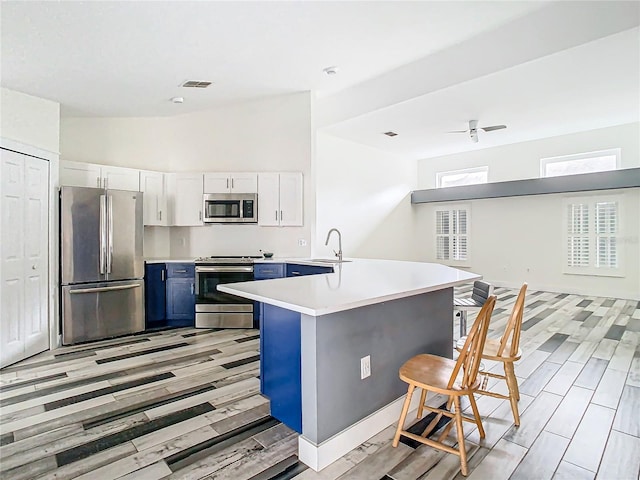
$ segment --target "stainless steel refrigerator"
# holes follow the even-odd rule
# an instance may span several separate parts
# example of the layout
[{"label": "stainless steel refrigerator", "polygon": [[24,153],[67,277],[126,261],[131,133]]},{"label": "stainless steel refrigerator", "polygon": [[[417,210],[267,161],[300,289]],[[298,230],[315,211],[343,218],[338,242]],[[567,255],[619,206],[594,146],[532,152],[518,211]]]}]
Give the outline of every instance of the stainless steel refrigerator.
[{"label": "stainless steel refrigerator", "polygon": [[60,223],[62,335],[64,344],[69,344],[112,337],[144,330],[144,298],[143,221],[143,193],[136,192],[77,187],[62,187],[60,193]]}]

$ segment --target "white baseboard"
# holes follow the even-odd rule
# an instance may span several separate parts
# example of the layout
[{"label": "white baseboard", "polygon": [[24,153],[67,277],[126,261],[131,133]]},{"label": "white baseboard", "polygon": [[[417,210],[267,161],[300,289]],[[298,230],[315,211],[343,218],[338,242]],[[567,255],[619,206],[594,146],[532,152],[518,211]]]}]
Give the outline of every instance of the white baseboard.
[{"label": "white baseboard", "polygon": [[[299,439],[299,459],[315,471],[320,471],[384,429],[398,421],[402,408],[405,395],[368,416],[357,423],[328,439],[318,446],[301,435]],[[409,418],[415,415],[421,395],[414,394],[411,402]],[[431,404],[431,400],[426,403]]]}]

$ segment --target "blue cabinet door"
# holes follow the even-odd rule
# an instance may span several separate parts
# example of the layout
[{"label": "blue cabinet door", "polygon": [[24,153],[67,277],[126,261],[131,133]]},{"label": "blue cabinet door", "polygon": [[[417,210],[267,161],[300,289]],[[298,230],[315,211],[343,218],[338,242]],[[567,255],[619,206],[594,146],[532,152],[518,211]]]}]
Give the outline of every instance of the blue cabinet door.
[{"label": "blue cabinet door", "polygon": [[328,266],[301,265],[301,264],[286,264],[286,276],[288,277],[309,275],[331,273],[333,272],[333,268]]},{"label": "blue cabinet door", "polygon": [[166,282],[166,291],[167,319],[171,325],[177,326],[178,325],[190,326],[194,324],[195,316],[195,293],[194,295],[195,281],[193,278],[168,278]]},{"label": "blue cabinet door", "polygon": [[152,327],[159,322],[164,322],[166,318],[166,264],[145,264],[145,310],[146,324],[147,328]]}]

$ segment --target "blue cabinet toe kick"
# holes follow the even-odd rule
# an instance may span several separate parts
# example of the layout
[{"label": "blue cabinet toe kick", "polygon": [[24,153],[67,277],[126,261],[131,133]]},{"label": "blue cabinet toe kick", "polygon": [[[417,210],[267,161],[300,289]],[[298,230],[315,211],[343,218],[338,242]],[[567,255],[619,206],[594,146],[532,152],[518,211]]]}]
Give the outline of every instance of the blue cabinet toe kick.
[{"label": "blue cabinet toe kick", "polygon": [[289,310],[266,304],[260,304],[261,319],[260,326],[260,349],[261,353],[260,366],[261,393],[269,398],[271,403],[271,415],[299,433],[302,433],[301,361],[301,345],[300,314]]}]

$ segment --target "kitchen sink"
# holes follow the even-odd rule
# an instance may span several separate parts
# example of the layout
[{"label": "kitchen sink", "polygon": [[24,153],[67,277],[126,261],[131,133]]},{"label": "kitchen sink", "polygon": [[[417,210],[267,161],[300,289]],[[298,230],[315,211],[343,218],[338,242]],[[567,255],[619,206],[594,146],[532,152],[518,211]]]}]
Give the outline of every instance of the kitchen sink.
[{"label": "kitchen sink", "polygon": [[316,258],[308,260],[311,262],[332,263],[343,263],[352,262],[349,260],[340,260],[336,258]]}]

